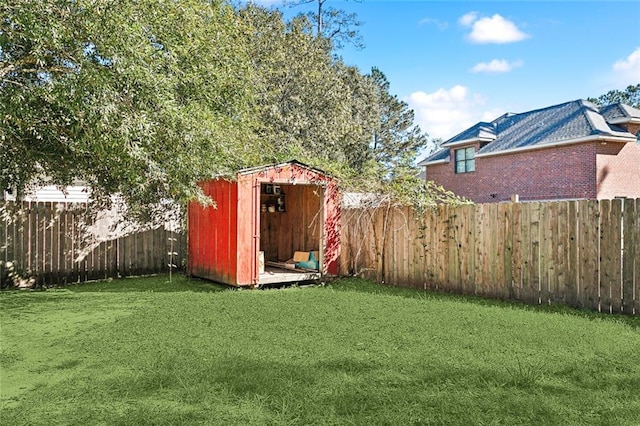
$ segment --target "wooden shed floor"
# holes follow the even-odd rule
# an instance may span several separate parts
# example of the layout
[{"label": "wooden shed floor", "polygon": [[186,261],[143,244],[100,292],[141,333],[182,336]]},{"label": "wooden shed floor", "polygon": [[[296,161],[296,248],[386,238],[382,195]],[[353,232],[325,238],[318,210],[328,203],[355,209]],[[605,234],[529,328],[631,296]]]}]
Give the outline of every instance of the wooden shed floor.
[{"label": "wooden shed floor", "polygon": [[320,273],[314,272],[290,270],[268,266],[266,266],[265,273],[259,275],[258,282],[259,285],[266,284],[270,284],[290,282],[306,281],[318,279],[321,277]]}]

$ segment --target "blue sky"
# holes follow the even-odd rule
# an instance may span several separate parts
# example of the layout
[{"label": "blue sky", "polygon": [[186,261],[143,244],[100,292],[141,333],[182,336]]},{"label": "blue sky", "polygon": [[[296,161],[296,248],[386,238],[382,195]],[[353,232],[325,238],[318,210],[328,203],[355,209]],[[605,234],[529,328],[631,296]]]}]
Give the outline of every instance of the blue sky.
[{"label": "blue sky", "polygon": [[[611,90],[624,90],[628,85],[640,83],[640,1],[389,1],[375,0],[351,1],[329,0],[327,5],[357,13],[363,25],[359,28],[366,48],[359,50],[348,47],[339,52],[344,61],[366,73],[374,66],[382,70],[390,81],[391,92],[407,102],[415,111],[417,124],[432,137],[446,140],[479,121],[491,121],[506,112],[523,112],[573,100],[599,96]],[[262,0],[255,3],[281,8],[287,16],[317,8],[315,4],[293,8],[283,7],[281,0]]]}]

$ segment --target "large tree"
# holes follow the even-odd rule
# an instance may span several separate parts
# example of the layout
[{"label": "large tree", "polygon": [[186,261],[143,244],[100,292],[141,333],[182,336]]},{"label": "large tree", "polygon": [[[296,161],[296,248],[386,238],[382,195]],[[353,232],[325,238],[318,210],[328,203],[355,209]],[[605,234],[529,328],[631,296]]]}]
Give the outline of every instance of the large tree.
[{"label": "large tree", "polygon": [[375,84],[377,91],[377,98],[380,109],[379,121],[374,133],[373,150],[376,160],[387,167],[392,173],[397,170],[412,166],[418,153],[428,145],[428,135],[421,130],[414,122],[414,111],[410,109],[407,103],[401,100],[397,96],[390,93],[390,83],[383,72],[374,67],[371,72],[371,78]]},{"label": "large tree", "polygon": [[0,188],[16,188],[20,193],[31,185],[48,181],[63,185],[76,178],[87,181],[97,199],[118,192],[133,206],[142,206],[166,198],[184,200],[197,195],[196,180],[250,162],[259,150],[251,146],[249,119],[252,103],[251,79],[252,69],[242,26],[233,9],[221,1],[205,0],[119,2],[108,0],[7,0],[0,5],[0,178]]},{"label": "large tree", "polygon": [[253,85],[257,93],[257,124],[255,128],[259,139],[271,148],[264,153],[276,159],[301,158],[328,169],[357,167],[367,153],[369,140],[375,124],[377,106],[373,84],[355,68],[346,66],[339,60],[333,57],[323,41],[309,33],[310,21],[304,16],[299,16],[286,23],[280,12],[249,5],[238,12],[250,30],[248,44],[252,47]]},{"label": "large tree", "polygon": [[10,0],[0,6],[0,188],[16,188],[20,194],[30,185],[46,180],[63,185],[74,179],[84,179],[93,190],[94,198],[105,199],[119,192],[134,210],[167,199],[183,201],[199,195],[196,181],[204,177],[230,172],[244,166],[296,158],[326,169],[342,178],[343,186],[381,190],[413,184],[415,154],[427,137],[413,123],[413,115],[407,105],[389,93],[389,83],[378,69],[366,76],[337,57],[323,30],[314,34],[314,22],[302,14],[287,23],[280,13],[250,4],[234,9],[221,0],[139,0],[131,3],[108,0]]},{"label": "large tree", "polygon": [[406,103],[390,92],[390,83],[383,72],[374,67],[367,77],[375,87],[376,122],[371,130],[368,148],[368,155],[363,158],[364,163],[354,178],[354,185],[362,191],[370,191],[387,194],[398,201],[411,204],[424,201],[415,198],[427,195],[424,189],[424,179],[419,179],[419,170],[416,165],[416,157],[429,143],[428,135],[419,128],[414,122],[414,113]]},{"label": "large tree", "polygon": [[414,113],[406,103],[390,92],[390,84],[383,72],[374,67],[369,75],[363,75],[357,68],[346,65],[326,47],[332,47],[323,36],[319,37],[311,29],[315,23],[305,15],[298,15],[289,22],[285,22],[280,12],[249,4],[238,12],[250,29],[249,36],[255,73],[253,86],[257,89],[258,135],[270,148],[264,151],[276,159],[302,158],[337,175],[346,189],[361,191],[387,193],[410,203],[425,194],[424,181],[418,178],[419,171],[415,164],[417,155],[428,143],[428,137],[414,122]]}]

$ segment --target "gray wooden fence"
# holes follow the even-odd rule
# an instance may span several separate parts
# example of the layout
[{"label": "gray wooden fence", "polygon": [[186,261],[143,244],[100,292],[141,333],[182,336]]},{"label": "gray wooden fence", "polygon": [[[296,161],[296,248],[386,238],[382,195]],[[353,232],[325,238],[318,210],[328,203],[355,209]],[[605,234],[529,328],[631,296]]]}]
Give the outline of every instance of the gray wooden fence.
[{"label": "gray wooden fence", "polygon": [[62,284],[110,278],[152,274],[169,271],[169,265],[175,265],[174,270],[182,268],[186,247],[183,235],[159,227],[155,229],[133,228],[127,231],[120,231],[115,235],[95,221],[87,213],[87,205],[83,203],[24,203],[0,202],[0,278],[5,278],[11,270],[24,280],[32,280],[34,285]]},{"label": "gray wooden fence", "polygon": [[504,299],[519,300],[536,304],[561,304],[617,313],[640,314],[640,200],[601,200],[465,205],[457,207],[442,205],[421,215],[408,208],[381,207],[367,210],[348,210],[343,212],[341,274],[356,274],[392,285],[434,289]]}]

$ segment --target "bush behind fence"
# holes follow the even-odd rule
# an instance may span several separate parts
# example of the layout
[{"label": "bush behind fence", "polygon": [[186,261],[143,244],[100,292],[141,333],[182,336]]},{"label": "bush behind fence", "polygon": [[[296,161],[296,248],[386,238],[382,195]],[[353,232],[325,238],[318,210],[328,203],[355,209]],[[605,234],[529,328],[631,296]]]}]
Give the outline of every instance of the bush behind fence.
[{"label": "bush behind fence", "polygon": [[356,209],[343,211],[341,270],[343,275],[356,274],[393,285],[432,289],[540,304],[560,304],[614,313],[640,314],[640,199],[615,199],[547,202],[487,204],[454,206],[441,205],[422,214],[407,208]]},{"label": "bush behind fence", "polygon": [[23,203],[5,202],[0,204],[0,279],[8,282],[10,273],[14,275],[12,280],[24,286],[36,286],[82,282],[93,280],[168,272],[170,264],[175,265],[174,269],[180,269],[186,256],[184,238],[181,234],[159,227],[152,229],[137,227],[110,229],[110,225],[116,225],[113,212],[107,212],[94,221],[87,211],[87,205],[82,203],[27,202]]}]

